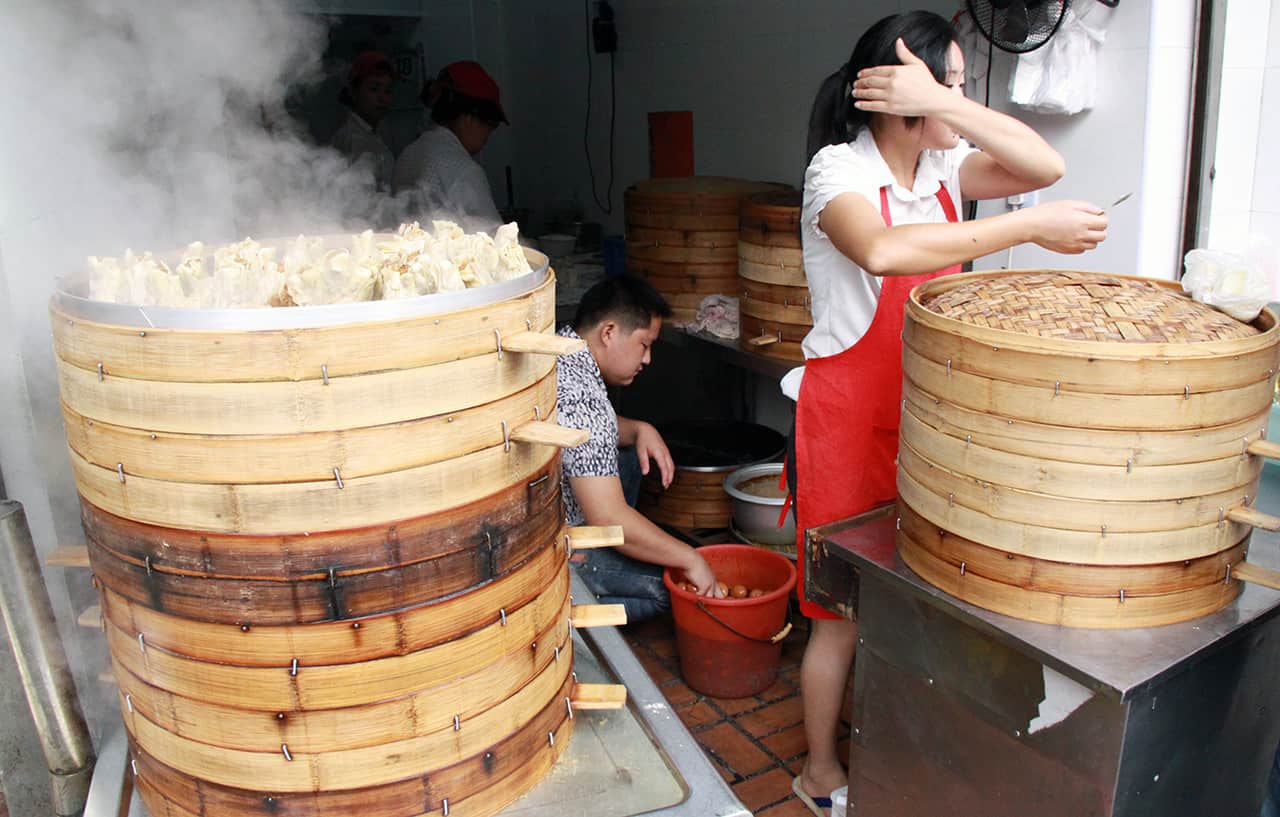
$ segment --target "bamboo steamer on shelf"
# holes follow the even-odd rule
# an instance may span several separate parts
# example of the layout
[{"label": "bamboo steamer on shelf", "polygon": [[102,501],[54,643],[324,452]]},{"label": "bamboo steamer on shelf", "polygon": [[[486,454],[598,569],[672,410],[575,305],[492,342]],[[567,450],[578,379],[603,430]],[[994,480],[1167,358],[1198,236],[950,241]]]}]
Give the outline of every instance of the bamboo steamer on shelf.
[{"label": "bamboo steamer on shelf", "polygon": [[139,328],[126,309],[59,292],[50,306],[67,438],[138,788],[152,814],[358,813],[386,817],[447,813],[493,814],[539,781],[569,742],[573,707],[595,707],[601,694],[616,702],[619,691],[582,687],[573,680],[571,624],[607,620],[616,610],[571,607],[566,546],[618,543],[607,531],[564,528],[559,485],[559,447],[581,443],[582,432],[555,426],[555,357],[578,347],[554,332],[554,274],[543,263],[527,281],[408,302],[268,310],[134,310],[148,321]]},{"label": "bamboo steamer on shelf", "polygon": [[804,272],[799,225],[802,195],[798,190],[755,194],[743,200],[738,249],[738,268],[740,291],[740,344],[743,349],[767,356],[802,362],[804,357],[800,342],[812,327],[808,285]]},{"label": "bamboo steamer on shelf", "polygon": [[1193,618],[1221,608],[1238,596],[1242,577],[1275,585],[1275,578],[1244,561],[1252,527],[1280,528],[1280,519],[1253,509],[1263,458],[1280,450],[1265,439],[1276,374],[1280,336],[1275,315],[1268,310],[1246,325],[1186,297],[1175,282],[1070,271],[1015,271],[950,276],[916,287],[908,301],[903,334],[903,393],[898,464],[900,556],[921,577],[967,602],[1012,616],[1059,625],[1104,628],[1153,626]]},{"label": "bamboo steamer on shelf", "polygon": [[711,294],[737,294],[739,211],[742,198],[755,193],[790,189],[785,185],[728,178],[695,176],[643,180],[631,186],[624,194],[628,272],[647,280],[666,297],[674,312],[673,319],[679,322],[691,322],[702,299]]}]

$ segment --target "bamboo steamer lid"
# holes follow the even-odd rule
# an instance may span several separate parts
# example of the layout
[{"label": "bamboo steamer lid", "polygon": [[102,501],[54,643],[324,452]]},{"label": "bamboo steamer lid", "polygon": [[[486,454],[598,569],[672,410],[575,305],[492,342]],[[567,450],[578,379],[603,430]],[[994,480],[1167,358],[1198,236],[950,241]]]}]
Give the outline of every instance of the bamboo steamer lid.
[{"label": "bamboo steamer lid", "polygon": [[922,293],[921,302],[928,310],[964,323],[1041,337],[1100,342],[1192,343],[1252,337],[1260,330],[1192,299],[1153,280],[1068,272],[1047,271],[1017,275],[979,278],[936,295]]},{"label": "bamboo steamer lid", "polygon": [[1041,270],[947,276],[913,290],[904,321],[902,416],[899,447],[900,554],[923,578],[964,600],[1008,615],[1067,626],[1138,628],[1184,620],[1217,610],[1239,595],[1239,581],[1223,580],[1254,568],[1243,562],[1252,525],[1280,523],[1252,507],[1263,458],[1273,449],[1264,441],[1275,380],[1280,332],[1269,310],[1247,325],[1188,298],[1175,283],[1119,275]]}]

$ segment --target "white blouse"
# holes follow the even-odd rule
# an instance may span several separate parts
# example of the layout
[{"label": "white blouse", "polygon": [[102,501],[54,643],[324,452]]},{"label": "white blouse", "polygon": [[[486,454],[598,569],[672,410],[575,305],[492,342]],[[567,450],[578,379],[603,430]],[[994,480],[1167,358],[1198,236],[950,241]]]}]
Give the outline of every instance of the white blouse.
[{"label": "white blouse", "polygon": [[[894,225],[946,222],[946,217],[935,195],[944,182],[962,218],[959,170],[965,158],[976,149],[964,141],[948,151],[925,151],[920,158],[912,190],[898,185],[880,153],[870,130],[864,128],[853,142],[825,147],[815,155],[805,173],[801,222],[804,267],[809,287],[813,327],[802,343],[805,359],[834,355],[853,346],[869,328],[877,308],[881,279],[868,273],[837,249],[819,225],[819,218],[825,206],[842,193],[860,193],[880,212],[880,189],[887,185],[890,214]],[[785,396],[797,400],[804,368],[796,367],[780,381]]]}]

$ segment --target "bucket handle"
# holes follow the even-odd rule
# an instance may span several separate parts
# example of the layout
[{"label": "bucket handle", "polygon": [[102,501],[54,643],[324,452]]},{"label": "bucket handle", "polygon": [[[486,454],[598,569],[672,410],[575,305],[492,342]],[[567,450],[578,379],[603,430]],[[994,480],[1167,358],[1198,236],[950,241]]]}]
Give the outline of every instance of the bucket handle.
[{"label": "bucket handle", "polygon": [[792,629],[792,623],[789,616],[782,629],[770,638],[760,638],[747,635],[739,631],[712,613],[702,601],[697,601],[696,606],[717,623],[733,634],[741,638],[761,644],[776,644],[786,637]]}]

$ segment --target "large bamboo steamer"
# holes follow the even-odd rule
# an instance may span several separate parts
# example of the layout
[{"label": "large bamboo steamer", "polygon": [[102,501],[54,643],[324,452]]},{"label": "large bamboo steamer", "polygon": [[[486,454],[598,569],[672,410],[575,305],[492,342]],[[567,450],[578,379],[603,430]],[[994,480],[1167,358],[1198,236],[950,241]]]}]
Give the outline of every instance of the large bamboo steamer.
[{"label": "large bamboo steamer", "polygon": [[1267,310],[1248,326],[1187,298],[1174,282],[1066,271],[1014,271],[950,276],[916,287],[908,301],[903,335],[903,394],[898,467],[900,555],[924,579],[969,602],[1005,614],[1058,625],[1106,628],[1152,626],[1195,618],[1228,604],[1240,593],[1240,576],[1267,578],[1244,560],[1253,526],[1280,527],[1280,520],[1253,509],[1263,458],[1280,450],[1265,440],[1280,350],[1276,316]]},{"label": "large bamboo steamer", "polygon": [[558,448],[579,443],[583,433],[554,425],[556,356],[577,347],[554,334],[554,275],[539,256],[544,265],[528,282],[449,294],[443,300],[287,310],[193,311],[190,321],[171,310],[142,310],[142,329],[122,305],[97,305],[59,292],[51,309],[67,436],[110,651],[142,797],[154,814],[339,814],[358,800],[360,813],[392,817],[445,812],[491,814],[536,783],[568,742],[575,697],[566,545],[580,533],[563,528]]},{"label": "large bamboo steamer", "polygon": [[668,299],[677,322],[693,321],[698,306],[706,296],[716,294],[736,295],[737,247],[740,233],[739,210],[742,199],[754,193],[789,189],[785,185],[719,177],[681,177],[643,180],[630,187],[624,195],[628,271],[647,280]]},{"label": "large bamboo steamer", "polygon": [[767,356],[799,362],[804,360],[801,342],[812,326],[808,285],[804,273],[799,224],[802,196],[798,190],[755,194],[743,200],[738,246],[739,304],[741,322],[739,338],[742,349]]}]

